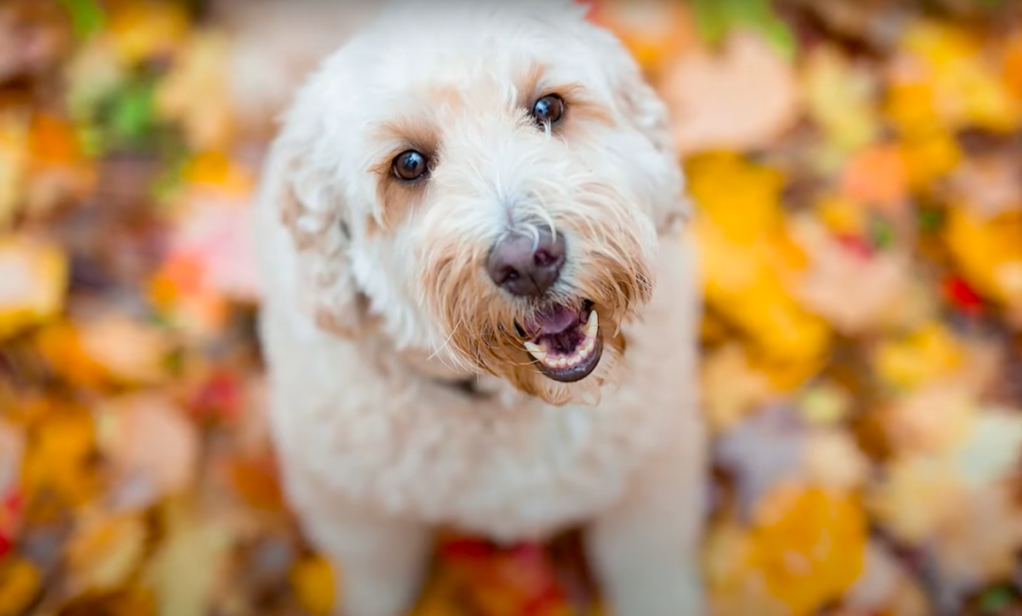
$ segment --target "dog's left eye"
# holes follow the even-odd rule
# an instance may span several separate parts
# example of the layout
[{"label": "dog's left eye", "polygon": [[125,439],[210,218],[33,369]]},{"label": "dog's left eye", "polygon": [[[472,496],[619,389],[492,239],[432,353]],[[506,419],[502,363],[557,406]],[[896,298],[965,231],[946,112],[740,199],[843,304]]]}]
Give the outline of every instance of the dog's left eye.
[{"label": "dog's left eye", "polygon": [[563,115],[565,110],[565,102],[561,97],[555,94],[549,94],[537,100],[533,105],[532,114],[536,121],[541,125],[551,125],[557,123]]},{"label": "dog's left eye", "polygon": [[392,167],[394,175],[401,180],[412,181],[419,179],[427,173],[428,169],[428,162],[426,156],[419,152],[414,150],[409,150],[400,154],[393,160]]}]

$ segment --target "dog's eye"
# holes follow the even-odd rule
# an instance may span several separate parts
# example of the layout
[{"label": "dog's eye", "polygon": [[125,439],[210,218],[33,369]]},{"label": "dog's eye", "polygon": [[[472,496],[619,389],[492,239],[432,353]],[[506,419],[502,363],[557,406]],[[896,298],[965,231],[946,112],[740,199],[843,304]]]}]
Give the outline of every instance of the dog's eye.
[{"label": "dog's eye", "polygon": [[565,102],[561,97],[555,94],[549,94],[537,100],[533,105],[532,114],[536,121],[541,125],[551,125],[557,123],[563,115],[565,110]]},{"label": "dog's eye", "polygon": [[426,157],[422,153],[413,150],[409,150],[400,154],[393,160],[392,167],[393,173],[397,178],[407,181],[413,181],[421,178],[428,172],[428,162]]}]

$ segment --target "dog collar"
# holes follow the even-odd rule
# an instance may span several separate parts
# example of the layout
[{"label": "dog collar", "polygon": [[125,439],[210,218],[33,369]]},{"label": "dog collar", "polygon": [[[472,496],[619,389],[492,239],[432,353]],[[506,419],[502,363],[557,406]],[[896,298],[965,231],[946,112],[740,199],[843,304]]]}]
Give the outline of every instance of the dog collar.
[{"label": "dog collar", "polygon": [[469,377],[455,380],[439,379],[440,378],[433,379],[433,382],[473,399],[491,399],[495,393],[483,390],[479,386],[478,379],[473,377]]}]

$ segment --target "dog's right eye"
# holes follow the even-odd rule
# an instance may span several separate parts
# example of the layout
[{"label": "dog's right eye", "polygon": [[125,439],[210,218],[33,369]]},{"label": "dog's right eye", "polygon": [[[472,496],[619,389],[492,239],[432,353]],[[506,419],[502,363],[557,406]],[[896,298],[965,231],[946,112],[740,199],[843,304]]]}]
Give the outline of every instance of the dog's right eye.
[{"label": "dog's right eye", "polygon": [[428,162],[426,156],[419,152],[414,150],[409,150],[400,154],[393,160],[392,167],[393,174],[399,179],[407,181],[412,181],[417,180],[424,176],[428,171]]}]

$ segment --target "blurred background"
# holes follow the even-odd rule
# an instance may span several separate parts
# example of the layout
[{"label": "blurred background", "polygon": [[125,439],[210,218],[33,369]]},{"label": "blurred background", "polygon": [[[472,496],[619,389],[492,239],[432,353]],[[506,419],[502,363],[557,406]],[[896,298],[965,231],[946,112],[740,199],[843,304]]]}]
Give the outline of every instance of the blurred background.
[{"label": "blurred background", "polygon": [[[704,413],[713,435],[712,508],[704,553],[707,581],[716,615],[888,616],[939,614],[1022,615],[1022,13],[1019,0],[596,0],[590,16],[620,34],[668,103],[698,214],[688,231],[701,250],[706,313],[702,324]],[[258,298],[249,233],[251,196],[274,119],[302,74],[372,12],[372,4],[305,0],[0,0],[0,616],[25,614],[137,616],[325,615],[336,593],[328,566],[304,543],[282,501],[263,416],[263,380],[252,326]],[[417,614],[432,616],[587,616],[603,613],[570,536],[549,545],[498,549],[477,538],[444,536],[439,542],[433,578]]]}]

